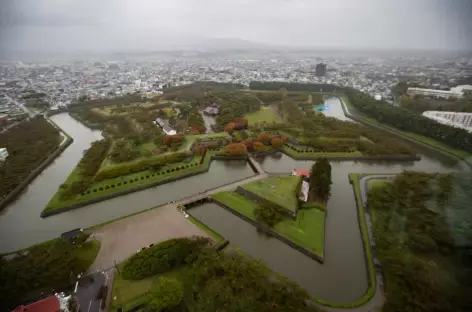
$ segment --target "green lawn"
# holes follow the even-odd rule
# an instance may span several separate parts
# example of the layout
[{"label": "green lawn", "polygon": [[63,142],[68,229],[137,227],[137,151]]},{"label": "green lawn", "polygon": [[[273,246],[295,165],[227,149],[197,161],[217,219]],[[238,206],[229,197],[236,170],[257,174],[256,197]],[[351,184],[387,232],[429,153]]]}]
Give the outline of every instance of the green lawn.
[{"label": "green lawn", "polygon": [[[302,208],[298,211],[296,221],[288,217],[283,217],[283,220],[276,224],[273,229],[274,230],[289,240],[306,249],[322,257],[324,254],[324,238],[325,212],[313,205],[311,208]],[[220,202],[255,221],[254,211],[258,208],[258,204],[237,193],[231,192],[220,192],[212,196],[215,200]]]},{"label": "green lawn", "polygon": [[245,116],[248,120],[248,122],[250,126],[254,124],[255,123],[260,123],[264,122],[269,123],[275,122],[280,123],[283,121],[272,111],[271,107],[263,106],[260,110],[246,115]]},{"label": "green lawn", "polygon": [[[163,167],[158,171],[144,171],[98,182],[93,183],[87,190],[86,195],[79,195],[71,199],[65,200],[60,200],[60,188],[46,206],[44,211],[48,211],[63,208],[75,204],[81,203],[110,194],[135,188],[139,186],[148,185],[161,181],[164,182],[173,178],[193,173],[201,173],[206,172],[210,165],[211,157],[212,156],[222,151],[219,150],[207,152],[204,163],[200,164],[200,156],[196,156],[189,163],[176,163],[167,165]],[[169,172],[168,174],[167,170],[171,170],[177,167],[183,167],[181,166],[189,167],[177,171]]]},{"label": "green lawn", "polygon": [[298,202],[298,193],[300,188],[302,176],[281,176],[274,178],[269,178],[248,183],[241,186],[242,188],[263,198],[274,203],[279,206],[293,212],[297,212]]}]

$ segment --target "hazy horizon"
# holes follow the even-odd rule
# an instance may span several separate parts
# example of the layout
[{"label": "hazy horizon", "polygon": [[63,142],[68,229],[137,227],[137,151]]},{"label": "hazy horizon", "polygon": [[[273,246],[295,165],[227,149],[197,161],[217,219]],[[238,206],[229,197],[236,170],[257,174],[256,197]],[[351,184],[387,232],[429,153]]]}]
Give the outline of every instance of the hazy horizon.
[{"label": "hazy horizon", "polygon": [[127,1],[123,0],[81,1],[36,0],[3,1],[0,11],[0,53],[5,54],[21,51],[44,53],[78,52],[147,51],[224,48],[233,49],[314,49],[325,50],[334,49],[363,50],[367,49],[386,50],[472,50],[472,20],[468,19],[472,11],[472,2],[465,0],[394,0],[351,0],[312,1],[308,0],[240,0],[236,1],[222,0],[185,0],[159,1],[145,0]]}]

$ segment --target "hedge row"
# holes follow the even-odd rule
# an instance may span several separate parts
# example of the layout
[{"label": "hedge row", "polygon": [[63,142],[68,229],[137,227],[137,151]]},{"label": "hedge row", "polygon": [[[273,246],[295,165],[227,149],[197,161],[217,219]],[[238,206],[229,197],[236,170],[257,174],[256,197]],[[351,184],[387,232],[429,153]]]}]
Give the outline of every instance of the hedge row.
[{"label": "hedge row", "polygon": [[195,261],[204,248],[210,245],[211,240],[203,237],[194,237],[190,238],[178,238],[165,241],[154,246],[143,250],[126,260],[123,266],[122,275],[124,279],[131,280],[138,280],[161,273],[186,265]]},{"label": "hedge row", "polygon": [[156,158],[149,159],[145,159],[139,162],[130,164],[125,164],[106,169],[101,170],[95,177],[94,181],[97,182],[102,181],[108,179],[119,177],[125,175],[135,173],[142,171],[153,169],[157,171],[164,165],[174,163],[180,162],[186,158],[190,156],[190,154],[186,152],[178,152],[175,153]]},{"label": "hedge row", "polygon": [[97,188],[92,189],[80,194],[82,196],[92,193],[105,190],[112,188],[119,187],[123,185],[134,183],[140,181],[145,180],[156,177],[156,176],[163,175],[173,172],[186,169],[197,166],[199,164],[195,163],[184,165],[177,167],[168,169],[164,171],[145,175],[138,178],[138,177],[126,180],[124,180],[115,184],[110,184],[103,187]]},{"label": "hedge row", "polygon": [[349,152],[353,152],[356,150],[353,150],[352,146],[343,146],[341,145],[333,146],[333,148],[329,148],[311,149],[301,149],[288,145],[286,145],[289,149],[298,153],[314,153],[333,152],[337,152],[344,153]]}]

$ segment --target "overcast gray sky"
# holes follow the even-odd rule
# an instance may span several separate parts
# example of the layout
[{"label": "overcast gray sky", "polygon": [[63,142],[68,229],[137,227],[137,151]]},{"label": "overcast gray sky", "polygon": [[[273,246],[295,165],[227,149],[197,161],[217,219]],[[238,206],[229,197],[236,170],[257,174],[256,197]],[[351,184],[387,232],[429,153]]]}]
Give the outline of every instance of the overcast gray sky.
[{"label": "overcast gray sky", "polygon": [[337,48],[459,49],[472,48],[472,0],[250,0],[48,0],[3,0],[0,5],[0,50],[57,50],[148,50],[178,48],[196,45],[202,41],[208,43],[210,38],[226,38],[247,40],[252,42],[294,47]]}]

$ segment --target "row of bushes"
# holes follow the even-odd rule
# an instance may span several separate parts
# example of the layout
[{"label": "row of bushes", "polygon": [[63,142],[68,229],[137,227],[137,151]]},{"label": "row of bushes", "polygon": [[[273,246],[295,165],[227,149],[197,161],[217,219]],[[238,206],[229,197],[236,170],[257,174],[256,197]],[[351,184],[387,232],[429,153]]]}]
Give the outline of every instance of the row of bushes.
[{"label": "row of bushes", "polygon": [[124,279],[133,280],[138,280],[174,269],[191,263],[196,260],[202,250],[210,244],[211,240],[207,238],[197,236],[190,238],[178,238],[165,241],[149,248],[147,248],[134,255],[125,262],[121,273]]},{"label": "row of bushes", "polygon": [[298,153],[314,153],[333,152],[345,152],[343,153],[350,152],[354,152],[357,151],[350,146],[337,146],[333,147],[333,149],[326,148],[316,149],[309,149],[311,148],[303,149],[297,148],[287,144],[286,145],[289,149]]},{"label": "row of bushes", "polygon": [[125,164],[117,166],[102,170],[96,175],[94,181],[97,182],[102,181],[108,179],[119,177],[125,175],[147,170],[159,170],[163,165],[180,162],[186,158],[190,156],[190,154],[186,152],[179,152],[170,154],[155,158],[142,160],[136,163],[129,164]]},{"label": "row of bushes", "polygon": [[195,163],[191,163],[191,164],[184,165],[177,167],[168,169],[164,171],[154,173],[143,176],[139,178],[130,179],[126,181],[127,180],[124,180],[115,184],[106,185],[105,187],[96,188],[91,190],[89,190],[81,194],[83,196],[90,193],[100,191],[106,190],[111,188],[120,187],[120,186],[137,182],[141,180],[149,179],[160,175],[163,175],[182,170],[197,166],[199,164]]}]

